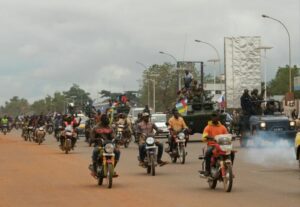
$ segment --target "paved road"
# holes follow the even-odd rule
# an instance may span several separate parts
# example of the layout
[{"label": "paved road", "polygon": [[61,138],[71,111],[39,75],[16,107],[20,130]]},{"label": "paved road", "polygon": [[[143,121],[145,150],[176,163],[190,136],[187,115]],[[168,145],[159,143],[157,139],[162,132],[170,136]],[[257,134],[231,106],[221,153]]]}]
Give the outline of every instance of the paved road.
[{"label": "paved road", "polygon": [[[170,164],[157,169],[157,176],[153,177],[146,174],[145,169],[138,167],[136,158],[137,154],[137,147],[133,144],[127,149],[122,149],[121,161],[117,168],[120,177],[114,180],[113,189],[96,186],[96,180],[90,176],[87,167],[89,163],[92,149],[83,142],[83,138],[79,141],[78,146],[71,154],[65,155],[58,149],[56,141],[48,135],[46,142],[40,146],[36,144],[23,141],[15,131],[5,136],[0,135],[0,207],[38,207],[62,206],[67,207],[88,206],[133,207],[137,206],[150,207],[156,206],[189,207],[209,206],[240,207],[266,206],[279,207],[300,207],[300,173],[297,163],[294,159],[293,148],[240,149],[236,142],[238,152],[234,168],[235,176],[233,190],[230,194],[223,192],[222,186],[218,186],[216,190],[209,190],[206,180],[199,178],[197,171],[201,165],[197,157],[203,147],[202,143],[190,143],[187,148],[188,154],[186,165],[176,164]],[[165,153],[164,159],[169,160]]]}]

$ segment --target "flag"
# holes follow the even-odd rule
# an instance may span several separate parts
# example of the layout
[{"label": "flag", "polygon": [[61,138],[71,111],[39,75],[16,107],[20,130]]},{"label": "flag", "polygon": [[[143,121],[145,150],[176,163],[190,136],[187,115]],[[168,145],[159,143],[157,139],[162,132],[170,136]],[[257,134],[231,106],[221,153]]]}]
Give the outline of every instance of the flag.
[{"label": "flag", "polygon": [[219,108],[223,108],[224,110],[225,106],[225,96],[223,93],[218,99],[217,101],[219,106]]},{"label": "flag", "polygon": [[183,99],[179,102],[175,105],[175,106],[179,113],[183,115],[186,114],[188,108],[187,103],[187,99]]}]

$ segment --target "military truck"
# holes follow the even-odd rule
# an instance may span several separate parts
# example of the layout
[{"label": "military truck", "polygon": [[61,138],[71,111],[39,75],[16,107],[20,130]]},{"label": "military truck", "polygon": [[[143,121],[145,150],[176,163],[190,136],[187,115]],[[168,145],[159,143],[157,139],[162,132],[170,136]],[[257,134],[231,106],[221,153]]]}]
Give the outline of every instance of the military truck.
[{"label": "military truck", "polygon": [[260,106],[261,110],[258,110],[256,114],[249,116],[242,116],[242,128],[241,147],[248,147],[248,141],[252,140],[255,146],[261,146],[262,142],[266,141],[273,142],[280,140],[287,140],[291,144],[293,143],[297,133],[296,129],[296,125],[295,121],[290,119],[285,115],[283,114],[283,110],[281,106],[280,102],[274,100],[262,101],[258,101],[253,104]]}]

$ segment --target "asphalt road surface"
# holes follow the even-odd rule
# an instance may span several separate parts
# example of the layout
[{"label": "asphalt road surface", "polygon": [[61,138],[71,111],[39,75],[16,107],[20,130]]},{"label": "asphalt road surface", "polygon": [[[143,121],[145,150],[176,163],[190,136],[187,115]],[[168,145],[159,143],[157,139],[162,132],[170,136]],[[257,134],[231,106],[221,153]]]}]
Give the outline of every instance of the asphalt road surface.
[{"label": "asphalt road surface", "polygon": [[[186,164],[170,164],[157,168],[157,175],[153,177],[146,174],[146,170],[138,166],[137,157],[137,146],[132,143],[128,149],[121,149],[121,160],[116,170],[120,176],[114,180],[113,189],[108,189],[104,186],[98,186],[96,181],[90,174],[88,168],[92,150],[83,140],[84,138],[79,139],[76,150],[67,155],[58,148],[58,144],[53,137],[48,135],[45,142],[40,146],[35,143],[26,142],[19,136],[20,132],[11,132],[5,136],[0,134],[0,207],[48,207],[53,206],[76,207],[86,206],[133,207],[137,206],[150,207],[156,206],[189,207],[209,206],[240,207],[266,206],[279,207],[300,207],[300,171],[294,155],[293,148],[277,146],[273,148],[253,149],[255,148],[242,149],[235,143],[238,152],[234,166],[235,177],[232,192],[228,193],[224,192],[221,184],[214,190],[209,189],[206,180],[200,178],[198,172],[201,163],[198,157],[204,144],[198,143],[189,143],[187,148],[188,154]],[[168,156],[164,153],[164,160],[170,161]]]}]

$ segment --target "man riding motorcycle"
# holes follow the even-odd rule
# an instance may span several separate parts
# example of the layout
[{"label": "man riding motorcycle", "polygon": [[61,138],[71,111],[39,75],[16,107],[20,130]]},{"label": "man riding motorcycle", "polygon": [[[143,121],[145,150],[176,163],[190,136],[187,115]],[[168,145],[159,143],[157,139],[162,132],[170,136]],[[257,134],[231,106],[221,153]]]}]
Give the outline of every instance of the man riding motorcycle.
[{"label": "man riding motorcycle", "polygon": [[188,128],[185,122],[181,116],[180,118],[180,115],[177,109],[176,108],[172,110],[173,116],[169,119],[168,123],[168,127],[170,132],[170,136],[168,138],[169,148],[166,149],[166,152],[171,152],[173,151],[174,141],[173,136],[176,136],[178,133],[184,131],[182,130],[187,130]]},{"label": "man riding motorcycle", "polygon": [[56,138],[60,130],[59,127],[62,126],[63,120],[61,114],[57,114],[54,120],[54,135]]},{"label": "man riding motorcycle", "polygon": [[[81,121],[81,119],[80,117],[78,124],[75,118],[71,115],[67,115],[66,118],[65,122],[63,122],[62,126],[64,130],[67,126],[72,126],[73,130],[74,135],[75,133],[75,128],[79,126]],[[64,143],[65,137],[63,133],[60,138],[60,147],[62,147]],[[75,135],[72,139],[72,149],[74,149],[74,147],[77,141],[76,137]]]},{"label": "man riding motorcycle", "polygon": [[3,115],[5,116],[1,119],[1,130],[3,130],[3,126],[6,126],[8,130],[8,127],[9,121],[7,115]]},{"label": "man riding motorcycle", "polygon": [[[228,132],[225,126],[221,124],[219,116],[217,113],[213,113],[211,117],[211,121],[209,121],[207,126],[204,129],[202,136],[202,141],[208,142],[207,143],[207,150],[205,154],[205,172],[201,171],[200,172],[200,173],[206,175],[204,176],[209,176],[210,174],[210,166],[211,158],[213,154],[214,146],[213,148],[214,141],[214,137],[217,135],[224,134],[228,134]],[[232,159],[233,161],[233,156]]]},{"label": "man riding motorcycle", "polygon": [[[144,161],[146,153],[146,149],[145,138],[148,136],[153,136],[154,134],[154,129],[158,132],[160,131],[154,123],[151,123],[149,119],[150,117],[149,113],[144,112],[142,115],[142,119],[143,119],[138,125],[137,129],[137,133],[139,138],[139,152],[140,166],[144,166]],[[163,153],[163,144],[156,141],[156,143],[155,143],[158,148],[157,163],[161,166],[162,166],[168,163],[161,160]]]},{"label": "man riding motorcycle", "polygon": [[[94,128],[92,132],[92,137],[95,143],[94,149],[92,155],[92,164],[90,168],[91,172],[91,174],[94,178],[96,176],[97,166],[97,161],[100,154],[99,144],[100,145],[102,145],[101,139],[103,139],[105,143],[106,140],[113,140],[114,138],[114,134],[112,129],[109,125],[109,119],[107,115],[105,114],[104,113],[101,117],[100,121]],[[115,162],[114,166],[115,168],[120,158],[120,151],[118,146],[117,146],[114,148],[115,160]],[[115,176],[117,176],[117,174],[115,171]]]}]

